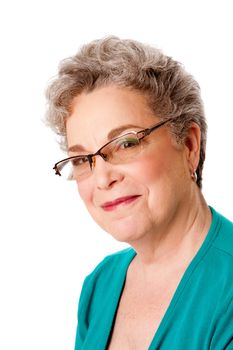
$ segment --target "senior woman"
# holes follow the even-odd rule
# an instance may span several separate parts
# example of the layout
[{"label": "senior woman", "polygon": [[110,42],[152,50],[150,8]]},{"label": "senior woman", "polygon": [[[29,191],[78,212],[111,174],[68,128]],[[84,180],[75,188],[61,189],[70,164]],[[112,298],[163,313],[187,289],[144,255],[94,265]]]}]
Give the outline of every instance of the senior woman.
[{"label": "senior woman", "polygon": [[121,40],[115,37],[109,37],[86,44],[76,55],[63,61],[60,66],[58,76],[50,85],[47,91],[48,104],[47,121],[61,137],[62,144],[68,152],[67,157],[54,165],[55,173],[77,182],[79,193],[93,219],[117,240],[128,243],[130,247],[105,258],[85,280],[79,301],[78,322],[75,350],[98,350],[134,350],[155,349],[168,350],[233,349],[233,224],[206,204],[201,190],[206,141],[206,124],[199,87],[193,77],[185,71],[181,64],[161,53],[158,49],[130,40]]}]

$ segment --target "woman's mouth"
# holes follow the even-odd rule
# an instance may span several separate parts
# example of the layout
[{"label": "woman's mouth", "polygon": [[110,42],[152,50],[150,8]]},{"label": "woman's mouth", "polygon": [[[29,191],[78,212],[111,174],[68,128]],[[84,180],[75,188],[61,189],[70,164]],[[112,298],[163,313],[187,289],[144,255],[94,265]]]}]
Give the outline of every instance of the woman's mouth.
[{"label": "woman's mouth", "polygon": [[140,195],[131,195],[133,196],[128,196],[117,198],[116,200],[108,202],[106,202],[102,205],[100,206],[106,211],[112,211],[118,208],[119,206],[124,205],[130,204],[135,201],[136,201],[139,196],[140,198]]}]

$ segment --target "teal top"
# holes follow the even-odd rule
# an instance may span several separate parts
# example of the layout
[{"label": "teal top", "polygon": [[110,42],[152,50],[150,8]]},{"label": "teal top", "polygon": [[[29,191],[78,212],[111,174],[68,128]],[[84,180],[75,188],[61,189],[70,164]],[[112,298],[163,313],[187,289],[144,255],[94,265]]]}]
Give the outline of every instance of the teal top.
[{"label": "teal top", "polygon": [[[212,223],[208,233],[201,247],[187,268],[181,280],[149,347],[149,350],[204,350],[209,349],[214,350],[233,349],[233,224],[211,208],[212,214]],[[106,349],[114,322],[114,320],[126,277],[127,270],[136,253],[131,247],[106,257],[84,281],[79,303],[78,316],[78,325],[76,337],[75,350],[102,350]]]}]

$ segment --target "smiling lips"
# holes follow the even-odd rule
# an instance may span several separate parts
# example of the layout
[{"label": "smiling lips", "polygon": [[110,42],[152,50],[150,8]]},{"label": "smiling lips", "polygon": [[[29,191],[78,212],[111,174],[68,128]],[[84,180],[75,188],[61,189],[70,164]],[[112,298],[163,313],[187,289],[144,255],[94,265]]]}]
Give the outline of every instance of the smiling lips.
[{"label": "smiling lips", "polygon": [[131,203],[135,201],[141,195],[132,195],[134,196],[129,196],[121,197],[113,201],[104,203],[104,204],[100,206],[106,211],[112,211],[116,209],[121,205],[126,205]]}]

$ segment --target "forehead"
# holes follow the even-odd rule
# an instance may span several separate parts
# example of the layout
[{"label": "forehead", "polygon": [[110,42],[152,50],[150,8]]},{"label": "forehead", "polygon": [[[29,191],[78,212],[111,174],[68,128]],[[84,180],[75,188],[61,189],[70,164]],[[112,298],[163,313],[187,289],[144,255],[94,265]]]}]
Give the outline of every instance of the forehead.
[{"label": "forehead", "polygon": [[[79,95],[74,99],[72,107],[72,112],[66,124],[68,147],[70,147],[78,143],[79,144],[91,149],[98,146],[112,138],[117,136],[125,130],[132,130],[147,127],[159,120],[159,119],[154,116],[148,105],[146,97],[142,94],[136,91],[127,88],[123,88],[112,86],[100,88],[89,93],[83,93]],[[117,128],[119,132],[115,132]]]}]

